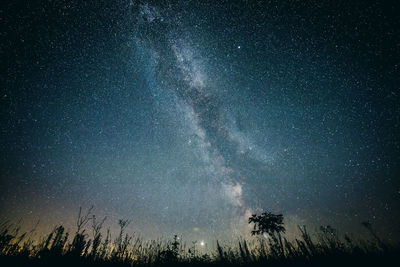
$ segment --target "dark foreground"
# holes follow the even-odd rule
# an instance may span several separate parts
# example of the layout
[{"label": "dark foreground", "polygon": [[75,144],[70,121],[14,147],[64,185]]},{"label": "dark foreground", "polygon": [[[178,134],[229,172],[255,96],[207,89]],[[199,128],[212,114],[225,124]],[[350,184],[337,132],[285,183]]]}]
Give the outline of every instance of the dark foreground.
[{"label": "dark foreground", "polygon": [[84,224],[78,226],[77,231],[71,236],[63,226],[59,226],[38,242],[31,239],[32,232],[19,234],[19,228],[7,223],[0,224],[0,266],[145,266],[388,266],[398,263],[400,250],[398,245],[389,245],[382,241],[375,233],[370,224],[363,224],[372,237],[368,240],[355,240],[346,235],[342,237],[331,227],[321,227],[320,232],[312,236],[307,231],[306,227],[299,227],[299,237],[292,241],[287,240],[284,236],[279,233],[272,234],[255,238],[251,241],[241,240],[234,245],[227,246],[216,242],[216,249],[207,254],[199,253],[196,243],[185,245],[176,235],[171,241],[145,241],[125,233],[128,222],[123,220],[119,221],[120,231],[117,237],[111,238],[110,231],[101,231],[103,222],[97,222],[93,216],[91,229],[83,229]]},{"label": "dark foreground", "polygon": [[327,255],[315,256],[308,259],[304,258],[282,259],[266,259],[251,261],[225,261],[220,259],[211,261],[195,260],[182,260],[167,262],[160,261],[147,264],[138,262],[105,260],[94,260],[83,258],[75,259],[67,257],[58,257],[50,259],[27,258],[15,256],[0,256],[0,266],[80,266],[211,266],[296,266],[397,266],[399,257],[397,251],[392,253],[385,253],[358,255]]}]

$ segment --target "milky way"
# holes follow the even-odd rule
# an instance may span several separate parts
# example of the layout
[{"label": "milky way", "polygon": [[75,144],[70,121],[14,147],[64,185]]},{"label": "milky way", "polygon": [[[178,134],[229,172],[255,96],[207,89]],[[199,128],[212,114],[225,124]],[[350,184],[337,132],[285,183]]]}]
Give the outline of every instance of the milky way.
[{"label": "milky way", "polygon": [[[174,202],[178,198],[178,204],[168,207],[170,213],[180,211],[173,217],[183,217],[179,213],[193,222],[193,229],[221,230],[220,224],[225,224],[228,231],[239,230],[238,221],[235,217],[249,213],[244,204],[242,192],[242,185],[238,179],[234,169],[227,164],[222,151],[232,148],[232,140],[242,144],[242,139],[228,140],[234,134],[227,127],[225,119],[226,116],[222,108],[223,102],[213,91],[203,70],[206,66],[190,43],[188,34],[179,29],[181,25],[175,21],[171,22],[156,9],[145,5],[138,5],[137,15],[137,35],[135,44],[142,57],[143,65],[148,66],[146,72],[147,82],[155,100],[165,114],[167,120],[172,124],[173,130],[171,135],[179,135],[180,143],[184,144],[182,148],[183,152],[180,166],[174,166],[166,180],[167,186],[173,188],[179,192],[173,195]],[[176,196],[182,193],[182,199]],[[201,212],[192,212],[200,208]],[[178,176],[184,176],[177,180]]]},{"label": "milky way", "polygon": [[186,240],[226,240],[250,234],[246,219],[253,213],[266,210],[284,214],[289,236],[295,232],[297,224],[307,224],[311,230],[329,224],[345,232],[364,234],[359,228],[361,221],[371,221],[386,238],[398,239],[400,185],[398,176],[400,164],[398,132],[399,128],[398,55],[398,23],[389,6],[341,2],[334,5],[314,1],[288,4],[283,1],[198,1],[173,1],[161,4],[156,1],[87,1],[80,3],[59,2],[36,5],[10,3],[2,14],[6,23],[2,80],[5,90],[1,97],[1,219],[20,220],[28,227],[40,219],[43,230],[62,223],[73,229],[78,208],[94,205],[97,216],[108,216],[107,223],[114,227],[119,218],[131,218],[130,230],[147,238],[168,237],[181,233]]}]

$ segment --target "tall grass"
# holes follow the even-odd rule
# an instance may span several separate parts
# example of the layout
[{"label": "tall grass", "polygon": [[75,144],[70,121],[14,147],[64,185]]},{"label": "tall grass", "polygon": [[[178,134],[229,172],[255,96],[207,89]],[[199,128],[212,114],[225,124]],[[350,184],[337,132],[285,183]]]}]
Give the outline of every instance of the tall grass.
[{"label": "tall grass", "polygon": [[170,265],[219,265],[252,266],[256,265],[279,266],[323,265],[354,264],[368,266],[372,264],[381,264],[386,261],[397,260],[398,246],[390,246],[378,238],[370,224],[363,224],[371,234],[371,239],[367,241],[355,240],[346,235],[342,237],[330,226],[321,227],[319,233],[312,237],[305,226],[298,227],[299,233],[298,237],[290,241],[284,236],[278,233],[258,237],[251,240],[238,240],[235,246],[225,246],[216,240],[216,250],[205,253],[199,253],[196,249],[196,243],[189,247],[176,236],[171,240],[161,240],[145,241],[126,232],[129,221],[125,220],[119,220],[119,233],[113,239],[108,228],[104,233],[102,229],[106,218],[99,221],[92,215],[90,209],[84,216],[80,210],[77,222],[77,229],[71,237],[62,225],[56,227],[46,236],[35,242],[30,237],[33,231],[21,233],[19,227],[9,222],[0,223],[0,262],[9,262],[15,264],[55,266],[60,265],[89,265],[93,266],[102,265],[143,266]]}]

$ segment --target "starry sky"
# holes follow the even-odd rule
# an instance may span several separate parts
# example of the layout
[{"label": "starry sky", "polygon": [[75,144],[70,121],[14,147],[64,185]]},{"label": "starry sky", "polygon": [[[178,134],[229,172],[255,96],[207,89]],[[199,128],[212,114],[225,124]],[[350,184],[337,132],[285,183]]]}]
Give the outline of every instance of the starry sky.
[{"label": "starry sky", "polygon": [[400,110],[399,74],[400,54],[398,5],[365,1],[151,1],[122,0],[102,1],[61,1],[6,1],[1,8],[1,46],[0,219],[21,220],[26,227],[39,219],[44,228],[63,223],[72,229],[80,206],[87,208],[94,204],[96,216],[108,216],[107,223],[116,226],[119,218],[131,219],[130,229],[146,238],[171,237],[177,233],[189,240],[229,239],[249,232],[247,218],[253,213],[265,210],[284,214],[289,235],[298,223],[311,229],[330,224],[341,232],[366,233],[360,226],[361,221],[370,221],[382,238],[400,240],[400,140],[399,136]]}]

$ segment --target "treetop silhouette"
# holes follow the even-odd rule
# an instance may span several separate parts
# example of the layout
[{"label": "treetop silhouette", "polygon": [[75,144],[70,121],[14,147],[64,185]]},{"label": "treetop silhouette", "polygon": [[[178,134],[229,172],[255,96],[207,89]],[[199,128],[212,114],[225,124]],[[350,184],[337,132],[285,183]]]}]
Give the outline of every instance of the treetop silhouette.
[{"label": "treetop silhouette", "polygon": [[254,226],[252,231],[251,232],[252,235],[260,235],[265,233],[271,236],[275,234],[285,233],[285,229],[283,225],[283,216],[282,214],[278,214],[276,215],[269,212],[265,212],[260,215],[253,214],[249,219],[248,223],[254,223]]}]

